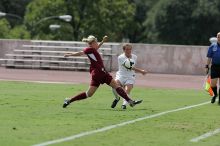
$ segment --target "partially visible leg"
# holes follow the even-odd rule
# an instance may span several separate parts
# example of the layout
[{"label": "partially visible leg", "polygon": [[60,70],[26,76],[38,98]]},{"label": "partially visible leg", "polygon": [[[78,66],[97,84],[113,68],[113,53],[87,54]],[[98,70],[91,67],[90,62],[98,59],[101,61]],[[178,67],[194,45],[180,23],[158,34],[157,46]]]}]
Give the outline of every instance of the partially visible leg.
[{"label": "partially visible leg", "polygon": [[[120,97],[117,92],[116,89],[112,88],[112,91],[114,95],[116,100],[120,100]],[[120,86],[122,86],[119,80],[115,80],[116,83]]]},{"label": "partially visible leg", "polygon": [[220,106],[220,78],[218,78],[219,86],[219,93],[218,91],[219,97],[218,103]]},{"label": "partially visible leg", "polygon": [[123,88],[118,85],[115,81],[113,78],[109,85],[110,86],[114,89],[115,89],[118,94],[127,101],[130,102],[128,101],[132,101],[131,100],[123,89]]},{"label": "partially visible leg", "polygon": [[94,96],[93,95],[96,91],[98,88],[99,87],[94,86],[90,86],[86,93],[87,94],[87,98],[88,97]]},{"label": "partially visible leg", "polygon": [[123,88],[118,85],[114,80],[112,80],[109,85],[110,86],[115,89],[116,89],[117,93],[128,102],[131,107],[136,106],[134,105],[139,104],[143,101],[141,100],[135,101],[131,100],[123,89]]},{"label": "partially visible leg", "polygon": [[132,107],[136,105],[137,104],[139,104],[135,101],[131,100],[123,89],[124,88],[120,87],[112,77],[110,74],[106,74],[104,83],[108,84],[110,86],[115,89],[118,94],[127,101],[128,101],[129,105]]},{"label": "partially visible leg", "polygon": [[217,91],[217,84],[218,78],[213,78],[215,79],[211,79],[211,87],[213,91],[214,95],[211,100],[211,103],[215,103],[216,97],[218,96]]},{"label": "partially visible leg", "polygon": [[120,96],[118,95],[116,90],[113,88],[112,89],[112,93],[113,93],[116,100],[120,100]]},{"label": "partially visible leg", "polygon": [[[125,92],[129,95],[130,95],[130,93],[133,87],[133,84],[127,84],[126,86],[125,84],[124,90],[125,88]],[[122,109],[126,109],[126,105],[129,103],[125,100],[123,100]]]},{"label": "partially visible leg", "polygon": [[[115,97],[115,98],[112,103],[111,106],[111,108],[115,108],[117,104],[120,99],[120,97],[117,92],[116,89],[112,88],[112,91]],[[121,86],[121,84],[119,80],[115,80],[116,83],[120,86]]]},{"label": "partially visible leg", "polygon": [[96,91],[98,87],[94,86],[90,86],[88,90],[86,91],[88,92],[83,92],[69,99],[67,99],[64,101],[63,108],[67,107],[69,104],[75,101],[80,100],[86,99],[87,97],[91,97]]}]

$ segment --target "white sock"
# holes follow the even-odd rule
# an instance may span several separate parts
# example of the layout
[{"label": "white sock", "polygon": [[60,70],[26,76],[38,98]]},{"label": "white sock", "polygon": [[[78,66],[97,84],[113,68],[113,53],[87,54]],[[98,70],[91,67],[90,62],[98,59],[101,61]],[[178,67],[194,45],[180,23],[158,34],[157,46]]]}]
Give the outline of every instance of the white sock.
[{"label": "white sock", "polygon": [[[128,103],[124,98],[123,100],[123,104],[121,105],[127,105]],[[129,94],[128,95],[130,98]]]},{"label": "white sock", "polygon": [[114,88],[112,88],[112,91],[116,99],[119,100],[120,98],[120,96],[119,96]]},{"label": "white sock", "polygon": [[121,105],[127,105],[128,103],[124,98],[123,100],[123,104]]}]

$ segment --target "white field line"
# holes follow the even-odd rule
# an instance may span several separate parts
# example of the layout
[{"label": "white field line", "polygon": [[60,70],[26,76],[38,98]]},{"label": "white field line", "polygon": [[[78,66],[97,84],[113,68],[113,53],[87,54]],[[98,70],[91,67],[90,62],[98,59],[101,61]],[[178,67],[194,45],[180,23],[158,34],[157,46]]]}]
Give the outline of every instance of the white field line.
[{"label": "white field line", "polygon": [[211,103],[209,102],[210,101],[194,105],[184,107],[167,111],[166,111],[159,113],[151,115],[149,115],[139,118],[129,121],[124,122],[117,124],[108,126],[98,129],[90,131],[83,132],[78,134],[63,138],[58,139],[45,142],[33,145],[34,146],[45,146],[53,144],[59,143],[76,139],[82,137],[106,131],[116,128],[124,126],[130,124],[140,121],[148,119],[154,118],[171,113],[172,113],[176,112],[193,108],[205,105]]},{"label": "white field line", "polygon": [[217,129],[213,131],[211,131],[200,136],[192,139],[191,138],[190,142],[197,142],[201,140],[205,139],[214,135],[220,133],[220,128],[218,129]]}]

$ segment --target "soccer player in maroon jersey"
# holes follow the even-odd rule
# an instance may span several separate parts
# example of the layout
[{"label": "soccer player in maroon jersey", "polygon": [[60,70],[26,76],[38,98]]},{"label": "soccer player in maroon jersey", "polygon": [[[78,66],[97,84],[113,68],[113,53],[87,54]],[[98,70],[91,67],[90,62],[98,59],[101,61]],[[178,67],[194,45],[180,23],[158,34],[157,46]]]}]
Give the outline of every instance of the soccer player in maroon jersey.
[{"label": "soccer player in maroon jersey", "polygon": [[131,107],[132,107],[142,102],[142,100],[136,100],[138,101],[131,100],[123,89],[123,88],[118,85],[109,73],[105,70],[102,59],[98,51],[98,50],[104,42],[106,42],[108,37],[106,36],[104,36],[102,41],[98,44],[97,40],[98,39],[91,35],[87,38],[85,38],[81,41],[88,43],[89,47],[88,47],[82,50],[84,51],[66,53],[64,56],[65,57],[72,56],[76,56],[87,55],[91,63],[90,68],[91,80],[89,89],[85,92],[83,92],[71,98],[65,99],[63,106],[63,108],[65,108],[71,103],[78,100],[86,99],[87,97],[91,97],[96,91],[100,85],[105,83],[107,84],[116,90],[117,93],[128,102]]}]

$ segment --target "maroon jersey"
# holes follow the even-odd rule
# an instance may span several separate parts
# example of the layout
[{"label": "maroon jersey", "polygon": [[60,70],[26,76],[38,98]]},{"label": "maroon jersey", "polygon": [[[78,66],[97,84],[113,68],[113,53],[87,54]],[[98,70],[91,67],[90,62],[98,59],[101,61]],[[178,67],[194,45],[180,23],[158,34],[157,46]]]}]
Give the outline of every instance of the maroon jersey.
[{"label": "maroon jersey", "polygon": [[111,75],[107,72],[105,70],[102,59],[99,53],[96,49],[89,47],[83,50],[86,55],[87,55],[90,60],[91,63],[90,68],[90,73],[92,76],[91,82],[90,85],[92,86],[96,86],[97,88],[100,84],[104,84],[105,83],[109,85],[112,79],[113,79]]},{"label": "maroon jersey", "polygon": [[87,55],[90,60],[91,64],[90,67],[90,71],[93,70],[95,70],[104,71],[104,67],[102,59],[99,53],[96,49],[89,47],[87,48],[86,48],[83,50],[86,55]]}]

